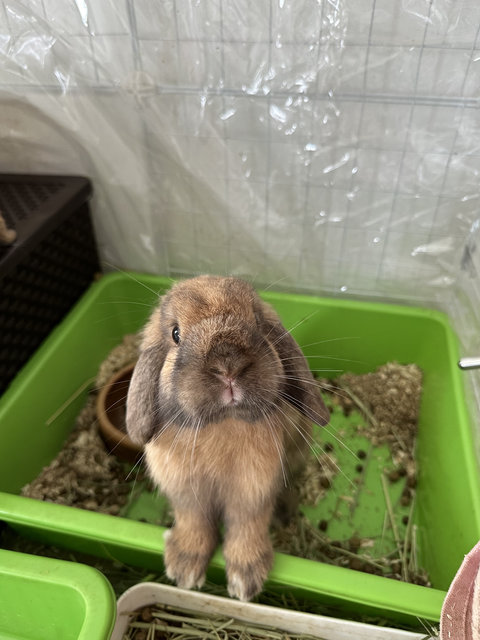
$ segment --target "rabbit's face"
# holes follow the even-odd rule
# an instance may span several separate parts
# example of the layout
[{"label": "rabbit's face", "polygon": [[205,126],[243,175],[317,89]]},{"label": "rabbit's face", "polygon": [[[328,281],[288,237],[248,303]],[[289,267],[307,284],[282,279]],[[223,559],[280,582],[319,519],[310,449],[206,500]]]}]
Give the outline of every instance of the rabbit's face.
[{"label": "rabbit's face", "polygon": [[283,368],[279,357],[268,336],[262,333],[263,320],[260,300],[248,284],[233,278],[219,278],[204,276],[177,284],[163,301],[159,320],[162,342],[169,347],[160,375],[160,388],[164,397],[182,411],[182,416],[189,424],[201,426],[204,422],[215,422],[232,415],[247,421],[254,421],[266,416],[277,407],[279,393],[283,386]]},{"label": "rabbit's face", "polygon": [[226,418],[235,418],[249,422],[267,420],[272,413],[282,414],[282,405],[285,401],[312,421],[323,426],[330,419],[302,352],[273,309],[260,299],[250,284],[232,277],[200,276],[174,284],[153,312],[144,330],[140,354],[129,389],[127,404],[127,431],[132,440],[145,443],[164,427],[199,427],[209,422],[218,422]]}]

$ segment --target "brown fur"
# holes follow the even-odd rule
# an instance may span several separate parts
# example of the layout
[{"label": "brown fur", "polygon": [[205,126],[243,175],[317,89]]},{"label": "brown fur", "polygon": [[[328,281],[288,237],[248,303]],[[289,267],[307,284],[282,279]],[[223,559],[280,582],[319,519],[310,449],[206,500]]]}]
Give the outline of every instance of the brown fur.
[{"label": "brown fur", "polygon": [[[301,464],[311,436],[311,416],[322,425],[329,416],[318,395],[312,391],[313,379],[297,345],[281,325],[274,311],[261,301],[249,285],[234,278],[202,276],[175,285],[152,315],[145,329],[140,358],[130,387],[127,405],[127,429],[132,438],[145,443],[146,460],[153,479],[170,500],[175,511],[175,523],[166,540],[165,559],[168,576],[185,588],[202,585],[208,563],[218,541],[218,523],[225,523],[224,552],[230,594],[246,601],[259,592],[271,567],[273,554],[268,532],[273,512],[283,486],[291,480]],[[172,337],[172,327],[179,327],[180,343],[176,345]],[[230,404],[228,383],[233,395]]]}]

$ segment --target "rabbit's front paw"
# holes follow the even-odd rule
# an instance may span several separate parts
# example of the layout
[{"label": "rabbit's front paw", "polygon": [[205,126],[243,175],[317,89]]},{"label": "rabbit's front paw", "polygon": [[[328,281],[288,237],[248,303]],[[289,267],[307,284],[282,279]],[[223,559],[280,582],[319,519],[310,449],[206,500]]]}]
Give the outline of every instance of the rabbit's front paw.
[{"label": "rabbit's front paw", "polygon": [[263,583],[267,577],[273,562],[273,552],[270,548],[258,559],[253,562],[231,564],[227,562],[227,568],[228,590],[229,595],[243,601],[248,601],[260,593],[263,587]]},{"label": "rabbit's front paw", "polygon": [[193,549],[183,544],[180,536],[176,535],[175,529],[165,532],[165,559],[166,573],[168,578],[176,583],[179,588],[190,589],[195,587],[200,588],[203,584],[205,580],[205,573],[210,557],[210,553],[203,553]]}]

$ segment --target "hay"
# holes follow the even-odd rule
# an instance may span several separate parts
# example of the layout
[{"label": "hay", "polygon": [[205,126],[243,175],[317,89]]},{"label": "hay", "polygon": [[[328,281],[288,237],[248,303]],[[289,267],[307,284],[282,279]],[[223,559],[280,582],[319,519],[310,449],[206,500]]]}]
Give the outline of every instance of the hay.
[{"label": "hay", "polygon": [[[22,488],[21,494],[28,497],[112,515],[118,515],[125,504],[131,499],[134,486],[134,480],[127,480],[130,465],[120,462],[115,456],[109,455],[99,434],[96,413],[96,399],[99,391],[114,373],[136,359],[138,351],[138,337],[134,335],[127,335],[119,346],[115,347],[99,368],[94,388],[90,392],[85,406],[80,413],[70,435],[57,456],[31,483]],[[136,478],[137,483],[145,482],[145,473],[142,468]]]}]

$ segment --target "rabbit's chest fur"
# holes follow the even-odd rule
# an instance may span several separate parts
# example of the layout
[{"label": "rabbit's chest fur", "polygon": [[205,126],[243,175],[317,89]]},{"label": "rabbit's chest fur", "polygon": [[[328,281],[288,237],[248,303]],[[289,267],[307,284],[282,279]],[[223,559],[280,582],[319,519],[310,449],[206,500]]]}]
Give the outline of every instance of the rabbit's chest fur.
[{"label": "rabbit's chest fur", "polygon": [[255,505],[271,499],[278,489],[282,478],[282,468],[285,464],[284,430],[262,423],[249,423],[227,418],[221,422],[207,425],[196,432],[192,429],[179,430],[174,428],[168,429],[155,440],[146,445],[146,460],[153,479],[170,499],[186,501],[190,498],[205,503],[214,501],[221,509],[226,502],[241,502],[242,506]]}]

